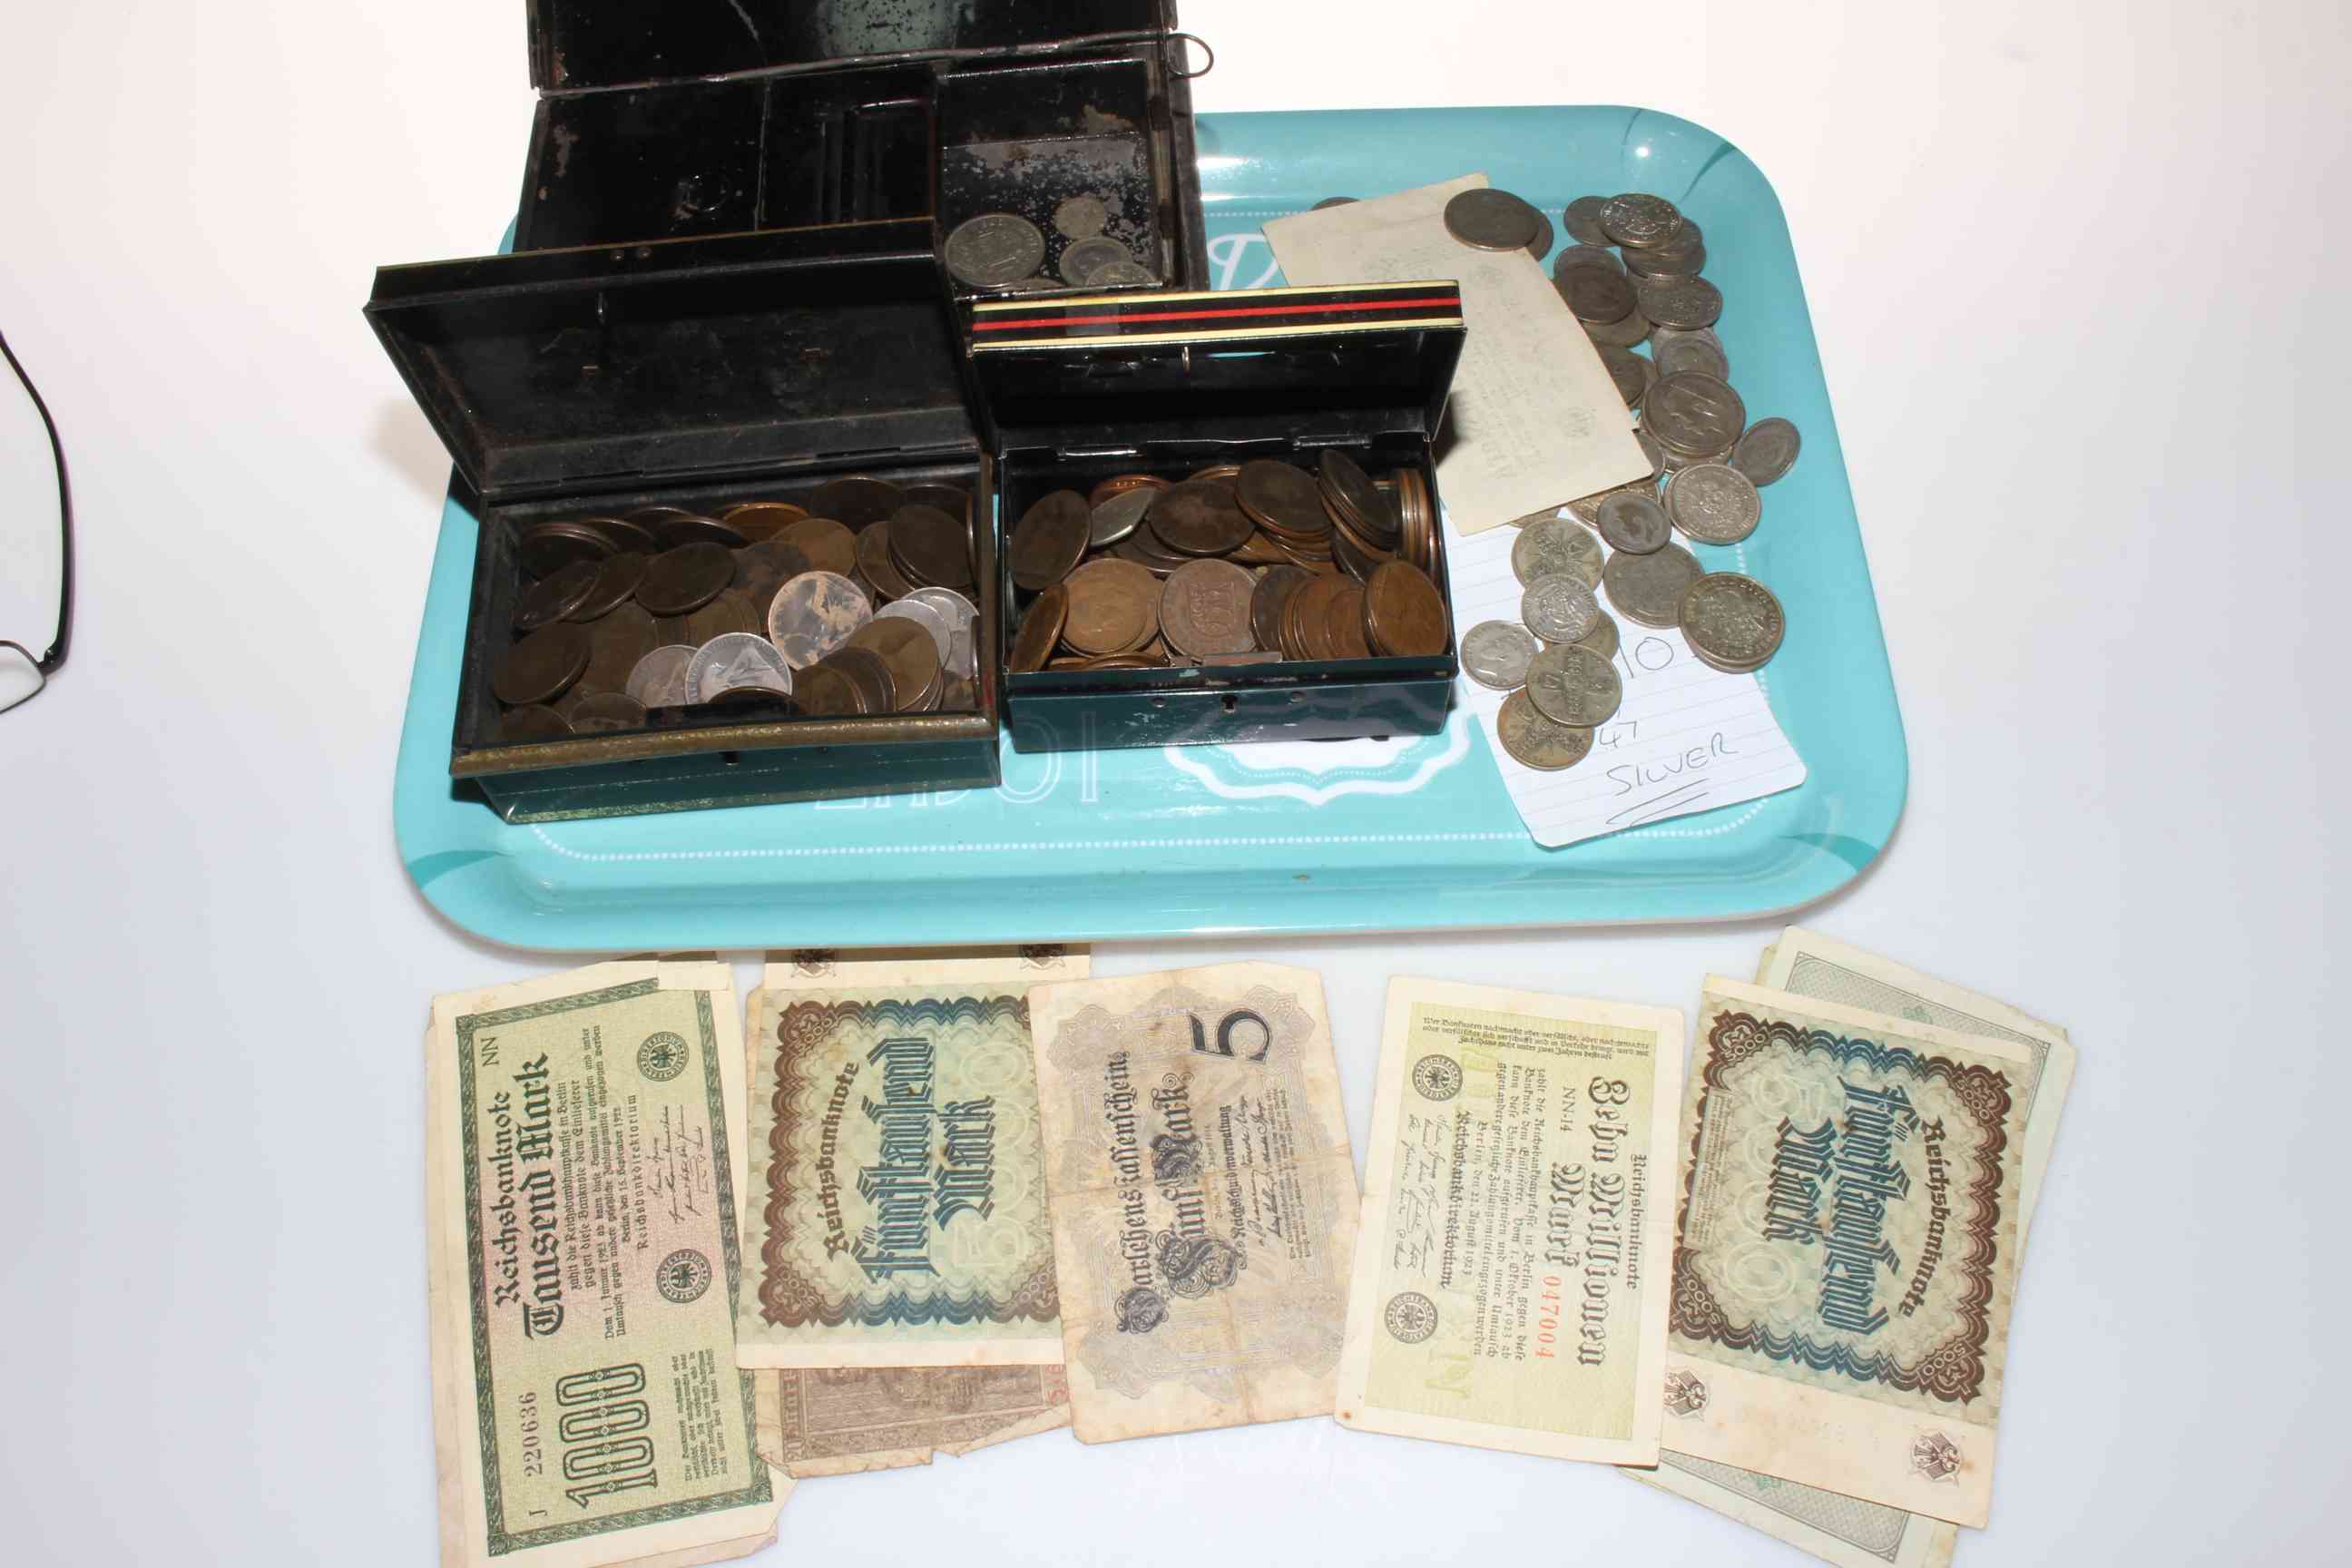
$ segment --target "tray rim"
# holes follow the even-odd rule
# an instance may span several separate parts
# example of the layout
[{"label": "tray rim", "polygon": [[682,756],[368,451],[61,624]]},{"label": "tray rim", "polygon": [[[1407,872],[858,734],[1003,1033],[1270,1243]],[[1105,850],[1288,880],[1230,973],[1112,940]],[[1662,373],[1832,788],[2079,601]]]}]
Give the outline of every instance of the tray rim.
[{"label": "tray rim", "polygon": [[[837,947],[1031,941],[1197,940],[1247,935],[1307,937],[1410,931],[1480,931],[1699,923],[1771,918],[1806,907],[1850,884],[1882,856],[1896,831],[1908,797],[1909,754],[1874,590],[1865,607],[1870,645],[1864,672],[1884,688],[1885,752],[1835,833],[1780,835],[1790,854],[1759,878],[1654,889],[1628,885],[1606,910],[1559,909],[1584,892],[1575,886],[1506,876],[1481,889],[1411,887],[1414,903],[1398,907],[1371,873],[1333,867],[1336,889],[1283,889],[1282,914],[1234,919],[1146,903],[1120,890],[1127,875],[1094,870],[1064,885],[1058,900],[1019,905],[1029,926],[1008,932],[996,900],[926,900],[883,929],[859,929],[877,903],[872,897],[831,906],[822,928],[794,929],[806,916],[789,912],[806,883],[788,879],[758,888],[652,889],[642,905],[564,908],[558,888],[534,878],[504,835],[533,835],[560,858],[701,858],[682,851],[584,855],[557,843],[538,825],[505,825],[484,805],[451,800],[439,742],[455,694],[432,691],[436,617],[451,577],[470,580],[473,520],[453,493],[444,503],[395,766],[394,831],[404,870],[427,903],[472,936],[528,951],[605,951],[632,948],[753,950],[814,943]],[[1276,193],[1247,187],[1246,170],[1276,166],[1282,150],[1344,139],[1347,122],[1469,125],[1500,116],[1622,113],[1629,121],[1717,142],[1706,166],[1738,153],[1734,143],[1698,124],[1658,111],[1612,104],[1458,109],[1290,110],[1201,116],[1202,158],[1235,133],[1260,155],[1226,161],[1243,177],[1203,192],[1211,214],[1271,199]],[[1777,193],[1760,167],[1746,159],[1786,232]],[[1816,343],[1800,276],[1796,283],[1805,340]],[[1865,583],[1870,570],[1856,516],[1854,542]],[[1807,790],[1823,787],[1818,761],[1809,755]],[[1401,841],[1495,837],[1404,834]],[[768,851],[715,849],[709,857],[761,856]],[[1828,444],[1844,468],[1832,415]],[[1853,662],[1866,650],[1845,647],[1841,656]],[[1477,910],[1457,907],[1475,894]]]}]

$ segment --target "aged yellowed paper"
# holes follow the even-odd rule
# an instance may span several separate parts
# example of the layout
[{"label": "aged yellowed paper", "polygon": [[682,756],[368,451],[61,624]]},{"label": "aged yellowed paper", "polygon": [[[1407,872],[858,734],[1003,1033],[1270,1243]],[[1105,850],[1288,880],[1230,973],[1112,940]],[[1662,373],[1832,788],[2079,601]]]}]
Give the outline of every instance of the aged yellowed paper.
[{"label": "aged yellowed paper", "polygon": [[744,1214],[744,1268],[736,1314],[739,1363],[747,1367],[931,1367],[1058,1364],[1062,1347],[1026,994],[1031,984],[1084,975],[1085,955],[1037,949],[982,956],[799,954],[772,965],[751,1006],[751,1094],[747,1142],[755,1152]]},{"label": "aged yellowed paper", "polygon": [[1682,1130],[1686,1159],[1676,1241],[1663,1447],[1680,1453],[1960,1523],[1982,1525],[1987,1515],[2016,1261],[2032,1055],[2021,1046],[1712,977],[1706,982]]},{"label": "aged yellowed paper", "polygon": [[[2021,1261],[2066,1092],[2074,1072],[2075,1050],[2065,1030],[2012,1006],[1803,928],[1790,927],[1759,962],[1758,984],[1925,1021],[1970,1035],[2012,1040],[2036,1058],[2028,1112],[2018,1245]],[[1957,1545],[1957,1525],[1712,1461],[1669,1454],[1656,1471],[1626,1473],[1735,1518],[1843,1568],[1944,1568]]]},{"label": "aged yellowed paper", "polygon": [[726,1304],[738,1259],[733,1206],[741,1174],[728,1135],[741,1115],[740,1040],[730,973],[723,964],[609,963],[526,984],[436,998],[426,1052],[428,1252],[437,1468],[445,1565],[512,1563],[563,1568],[645,1563],[677,1568],[746,1554],[769,1540],[790,1484],[756,1456],[751,1382],[735,1370]]},{"label": "aged yellowed paper", "polygon": [[1030,994],[1074,1430],[1089,1442],[1330,1414],[1342,1338],[1358,1196],[1320,977],[1315,971],[1250,963],[1038,987]]},{"label": "aged yellowed paper", "polygon": [[1297,285],[1386,282],[1449,278],[1459,281],[1468,334],[1447,409],[1437,472],[1449,523],[1468,536],[1643,477],[1651,469],[1632,432],[1633,419],[1593,345],[1536,261],[1522,251],[1476,250],[1454,238],[1444,223],[1444,206],[1456,194],[1487,184],[1482,174],[1266,223],[1265,233],[1288,282]]},{"label": "aged yellowed paper", "polygon": [[1068,1426],[1070,1422],[1066,1381],[1059,1366],[977,1366],[970,1367],[800,1369],[758,1373],[758,1437],[762,1457],[798,1479],[929,1464],[937,1452],[959,1457],[1010,1440]]},{"label": "aged yellowed paper", "polygon": [[1355,1428],[1575,1459],[1651,1465],[1658,1455],[1684,1036],[1680,1011],[1401,977],[1389,987],[1339,1399],[1338,1419]]}]

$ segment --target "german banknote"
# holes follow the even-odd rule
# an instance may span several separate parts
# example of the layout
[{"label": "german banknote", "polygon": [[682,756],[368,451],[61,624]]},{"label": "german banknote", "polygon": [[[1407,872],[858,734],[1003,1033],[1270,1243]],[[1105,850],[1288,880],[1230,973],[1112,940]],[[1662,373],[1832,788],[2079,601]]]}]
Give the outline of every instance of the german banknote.
[{"label": "german banknote", "polygon": [[1062,1368],[1044,1366],[975,1366],[968,1367],[799,1369],[758,1373],[758,1437],[762,1457],[798,1479],[927,1465],[938,1452],[960,1457],[999,1443],[1068,1426],[1070,1420],[1066,1383]]},{"label": "german banknote", "polygon": [[448,1568],[518,1563],[545,1568],[646,1563],[674,1568],[748,1553],[772,1538],[778,1509],[792,1486],[757,1456],[751,1381],[735,1368],[730,1304],[740,1261],[735,1205],[742,1173],[730,1133],[742,1116],[741,1040],[730,973],[723,964],[607,963],[530,983],[436,998],[426,1047],[428,1271],[443,1558]]},{"label": "german banknote", "polygon": [[745,1268],[735,1312],[739,1363],[751,1368],[1053,1365],[1062,1359],[1059,1306],[1048,1220],[1026,988],[1032,984],[1084,975],[1086,959],[1055,949],[991,957],[902,956],[849,959],[810,953],[773,965],[751,1005],[751,1181],[744,1218]]},{"label": "german banknote", "polygon": [[1087,1442],[1331,1414],[1359,1201],[1319,974],[1308,970],[1244,963],[1044,986],[1030,992],[1074,1428]]},{"label": "german banknote", "polygon": [[[2018,1247],[2021,1260],[2059,1118],[2074,1071],[2075,1050],[2065,1030],[2003,1003],[1802,928],[1790,927],[1759,963],[1757,984],[1797,994],[1842,1003],[2018,1044],[2032,1057],[2032,1080],[2021,1091],[2028,1103]],[[1667,1452],[1657,1470],[1625,1473],[1728,1515],[1843,1568],[1945,1568],[1957,1547],[1958,1527],[1947,1521],[1720,1463]]]},{"label": "german banknote", "polygon": [[1389,988],[1337,1415],[1349,1427],[1576,1459],[1650,1465],[1657,1458],[1684,1037],[1681,1012],[1414,979],[1396,979]]},{"label": "german banknote", "polygon": [[1687,1150],[1675,1259],[1664,1447],[1960,1523],[1982,1524],[1987,1513],[2016,1261],[2031,1054],[2021,1046],[1713,978],[1706,985],[1683,1130]]}]

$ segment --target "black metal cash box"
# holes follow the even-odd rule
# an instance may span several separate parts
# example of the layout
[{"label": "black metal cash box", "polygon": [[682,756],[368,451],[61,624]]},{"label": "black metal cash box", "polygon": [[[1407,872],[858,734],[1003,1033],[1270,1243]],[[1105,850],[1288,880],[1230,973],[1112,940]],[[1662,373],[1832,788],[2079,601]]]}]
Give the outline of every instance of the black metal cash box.
[{"label": "black metal cash box", "polygon": [[616,549],[651,552],[674,545],[662,508],[705,519],[752,500],[807,507],[825,485],[969,497],[966,533],[978,647],[996,646],[992,466],[981,450],[957,371],[956,331],[922,219],[514,255],[381,269],[367,315],[452,456],[480,525],[450,766],[511,821],[536,820],[993,784],[999,776],[997,669],[980,658],[962,710],[807,713],[751,696],[741,706],[653,706],[641,727],[530,740],[509,728],[515,708],[494,689],[502,659],[519,644],[518,602],[547,565],[527,572],[521,555],[559,524],[656,532],[650,543],[614,539]]},{"label": "black metal cash box", "polygon": [[1009,214],[1034,226],[1045,242],[1041,270],[1052,286],[1073,237],[1056,231],[1055,213],[1073,196],[1101,200],[1107,230],[1158,286],[1203,286],[1205,260],[1185,37],[1176,32],[1174,0],[743,0],[688,6],[656,0],[530,0],[531,80],[540,92],[514,242],[520,251],[901,218],[932,219],[942,239],[973,217]]},{"label": "black metal cash box", "polygon": [[[1044,498],[1064,490],[1094,500],[1106,482],[1174,481],[1270,458],[1311,472],[1326,451],[1339,453],[1419,514],[1418,563],[1444,605],[1451,604],[1432,450],[1465,336],[1457,285],[1446,282],[976,302],[967,309],[967,344],[989,446],[996,460],[1000,615],[1006,726],[1020,751],[1429,734],[1443,728],[1459,667],[1454,628],[1441,621],[1443,647],[1412,654],[1186,661],[1179,649],[1172,668],[1128,668],[1062,658],[1041,668],[1016,668],[1016,641],[1041,593],[1016,584],[1013,544],[1023,520]],[[1341,547],[1339,565],[1361,580],[1384,558]]]}]

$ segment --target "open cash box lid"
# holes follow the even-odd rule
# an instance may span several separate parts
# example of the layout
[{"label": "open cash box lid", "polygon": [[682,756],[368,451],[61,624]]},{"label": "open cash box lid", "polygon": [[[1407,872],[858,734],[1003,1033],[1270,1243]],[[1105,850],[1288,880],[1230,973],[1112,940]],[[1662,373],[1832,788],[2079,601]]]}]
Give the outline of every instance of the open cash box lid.
[{"label": "open cash box lid", "polygon": [[900,220],[507,255],[379,268],[366,316],[467,481],[489,502],[783,469],[831,470],[976,453],[979,445],[961,382],[953,313],[923,220]]},{"label": "open cash box lid", "polygon": [[1139,40],[1173,32],[1175,0],[529,0],[531,81],[541,92],[559,93],[695,78],[826,68],[846,64],[1036,54]]},{"label": "open cash box lid", "polygon": [[1435,437],[1465,340],[1460,289],[1452,280],[1193,293],[1149,293],[1053,300],[992,300],[970,307],[968,350],[994,450],[1098,450],[1173,440],[1252,442],[1285,436],[1318,442],[1402,434]]}]

